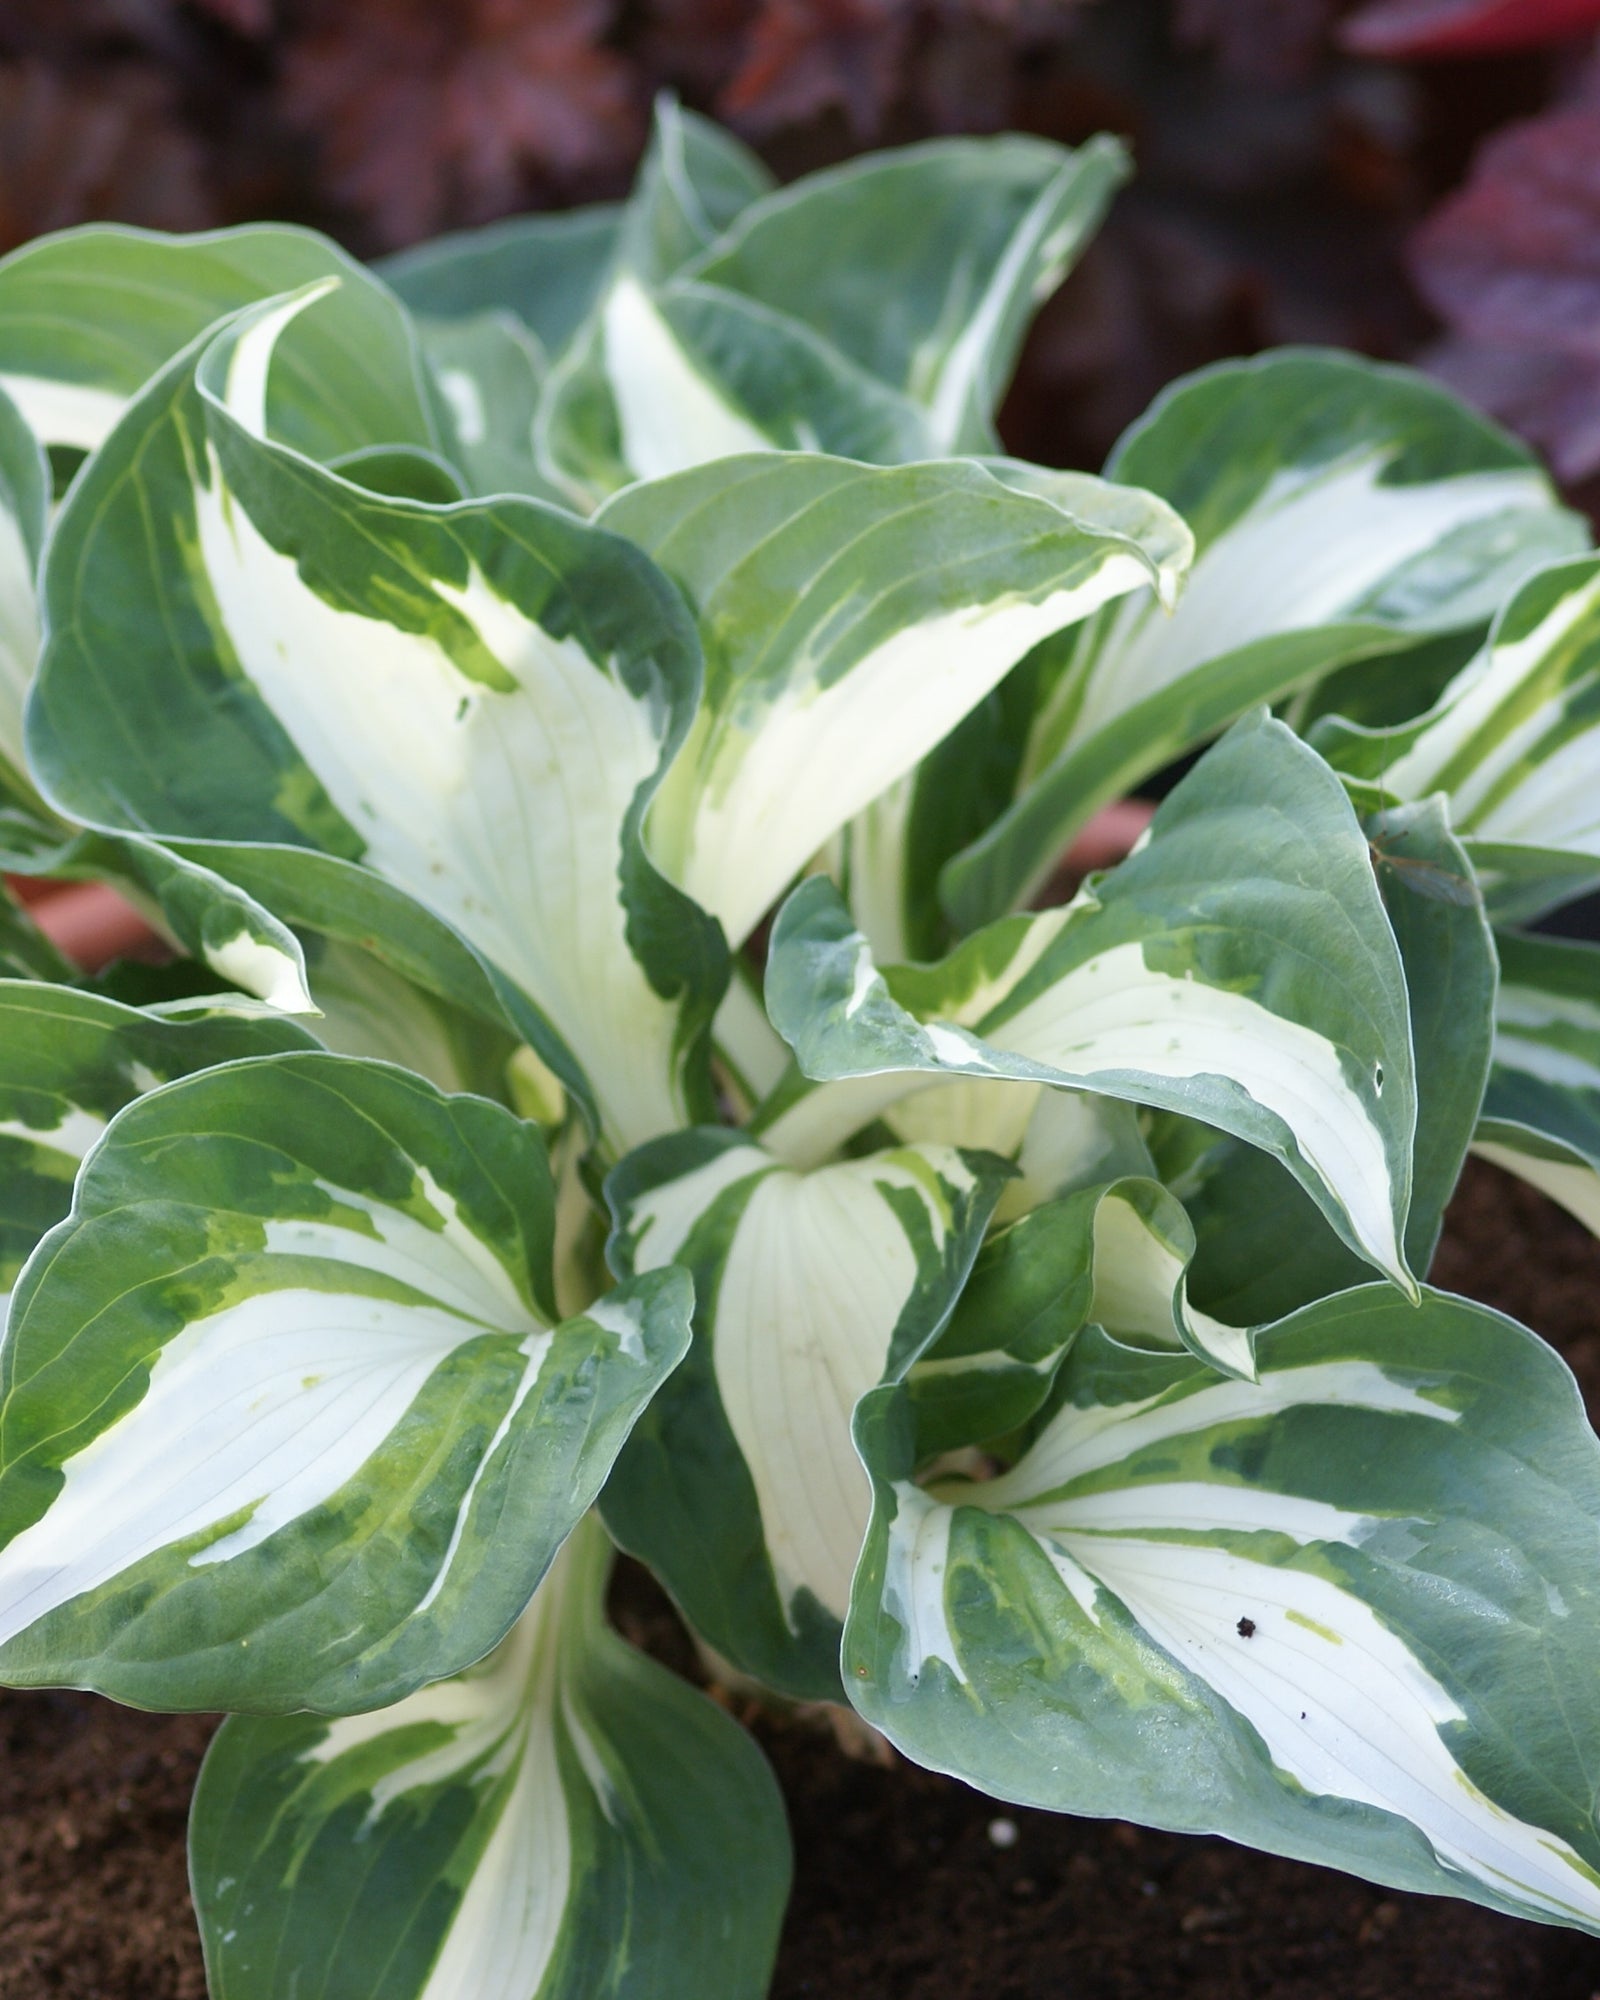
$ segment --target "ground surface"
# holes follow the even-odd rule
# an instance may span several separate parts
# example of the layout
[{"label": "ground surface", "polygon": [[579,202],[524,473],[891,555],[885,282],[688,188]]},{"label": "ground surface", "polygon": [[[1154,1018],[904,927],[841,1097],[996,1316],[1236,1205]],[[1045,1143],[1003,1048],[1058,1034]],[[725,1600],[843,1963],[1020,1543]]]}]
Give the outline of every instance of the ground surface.
[{"label": "ground surface", "polygon": [[[790,1721],[757,1725],[790,1801],[797,1851],[796,1887],[772,2000],[1262,2000],[1591,2000],[1600,1993],[1600,1942],[1491,1915],[1469,1905],[1378,1890],[1340,1875],[1211,1842],[998,1807],[959,1785],[901,1764],[888,1770],[846,1759],[820,1730]],[[185,1889],[183,1836],[187,1794],[211,1727],[205,1719],[145,1717],[84,1695],[0,1695],[0,2000],[202,2000],[204,1985]],[[1432,1279],[1517,1314],[1562,1347],[1600,1415],[1600,1247],[1580,1226],[1492,1168],[1470,1168]],[[688,1648],[646,1579],[633,1574],[618,1591],[619,1623],[674,1664],[688,1664]],[[997,1846],[989,1829],[1002,1818],[1017,1829],[1014,1844]]]}]

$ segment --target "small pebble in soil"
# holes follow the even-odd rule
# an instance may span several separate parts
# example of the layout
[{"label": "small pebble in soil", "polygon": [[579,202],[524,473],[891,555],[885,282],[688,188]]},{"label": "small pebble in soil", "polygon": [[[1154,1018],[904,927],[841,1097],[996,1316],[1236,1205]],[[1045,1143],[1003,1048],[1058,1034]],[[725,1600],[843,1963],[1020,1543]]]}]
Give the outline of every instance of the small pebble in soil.
[{"label": "small pebble in soil", "polygon": [[987,1830],[990,1843],[998,1849],[1009,1849],[1015,1846],[1019,1837],[1019,1831],[1016,1822],[1003,1816],[989,1822]]}]

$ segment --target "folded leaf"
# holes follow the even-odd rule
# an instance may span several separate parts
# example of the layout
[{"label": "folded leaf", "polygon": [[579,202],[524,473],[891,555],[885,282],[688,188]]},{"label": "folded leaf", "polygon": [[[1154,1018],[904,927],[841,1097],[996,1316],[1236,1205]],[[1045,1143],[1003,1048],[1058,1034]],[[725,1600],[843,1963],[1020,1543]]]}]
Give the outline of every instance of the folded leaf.
[{"label": "folded leaf", "polygon": [[1497,937],[1501,978],[1496,1008],[1493,1062],[1472,1151],[1532,1183],[1600,1234],[1600,947],[1504,932]]},{"label": "folded leaf", "polygon": [[496,1652],[476,1667],[366,1717],[228,1720],[202,1768],[190,1826],[195,1895],[213,2000],[490,2000],[587,2000],[626,1993],[633,2000],[761,2000],[770,1971],[791,1868],[781,1798],[755,1743],[717,1707],[608,1631],[600,1610],[610,1551],[597,1524],[577,1528],[526,1612]]},{"label": "folded leaf", "polygon": [[719,920],[737,945],[826,839],[929,751],[1039,639],[1147,580],[1171,596],[1181,573],[1189,538],[1162,504],[1090,481],[1078,514],[1012,483],[1006,471],[959,461],[879,469],[817,455],[731,459],[623,492],[603,510],[601,524],[642,546],[680,586],[698,619],[706,657],[706,688],[694,726],[658,794],[647,825],[651,853],[665,873]]},{"label": "folded leaf", "polygon": [[1135,1349],[1171,1352],[1185,1348],[1226,1375],[1255,1379],[1254,1329],[1224,1325],[1191,1307],[1185,1280],[1196,1242],[1180,1202],[1157,1183],[1135,1176],[1088,1188],[1036,1208],[986,1241],[946,1328],[908,1376],[920,1452],[933,1457],[1018,1432],[1048,1400],[1061,1362],[1089,1323]]},{"label": "folded leaf", "polygon": [[530,1002],[547,1059],[589,1076],[608,1140],[624,1145],[682,1123],[693,1085],[685,1080],[722,980],[720,940],[644,861],[636,829],[658,773],[690,727],[700,672],[695,636],[671,587],[637,551],[551,507],[512,498],[440,508],[373,497],[263,436],[263,396],[291,334],[319,348],[341,334],[340,295],[302,295],[249,313],[215,341],[197,366],[181,360],[146,395],[77,483],[58,525],[46,587],[54,631],[33,703],[32,752],[54,795],[86,821],[202,840],[298,845],[362,864],[442,919]]},{"label": "folded leaf", "polygon": [[993,419],[1032,314],[1061,281],[1129,169],[1121,144],[1103,135],[1074,152],[1027,137],[931,141],[815,174],[754,204],[688,275],[721,289],[739,292],[806,325],[874,377],[926,409],[936,452],[961,453],[993,448]]},{"label": "folded leaf", "polygon": [[0,1682],[88,1686],[147,1707],[342,1712],[382,1705],[479,1658],[503,1637],[605,1476],[629,1426],[688,1343],[689,1285],[680,1272],[648,1276],[559,1324],[551,1289],[553,1193],[535,1129],[480,1098],[446,1098],[407,1072],[322,1053],[231,1064],[165,1087],[125,1109],[82,1170],[69,1219],[42,1244],[17,1284],[0,1369]]},{"label": "folded leaf", "polygon": [[[1474,885],[1472,865],[1450,830],[1443,799],[1435,798],[1374,816],[1366,822],[1376,879],[1400,950],[1406,981],[1417,1084],[1417,1122],[1410,1205],[1403,1241],[1409,1269],[1425,1276],[1478,1119],[1494,1040],[1495,945]],[[1271,1157],[1236,1141],[1205,1135],[1200,1159],[1180,1162],[1174,1184],[1194,1224],[1199,1246],[1189,1278],[1191,1295],[1213,1313],[1240,1323],[1263,1323],[1362,1282],[1367,1274],[1360,1259],[1335,1235],[1306,1194]],[[1169,1132],[1151,1141],[1163,1155],[1176,1135]]]},{"label": "folded leaf", "polygon": [[469,491],[476,494],[519,493],[556,501],[561,497],[538,469],[534,451],[533,422],[545,366],[544,356],[526,327],[505,311],[490,311],[472,317],[418,321],[418,336],[448,412],[452,459],[465,473]]},{"label": "folded leaf", "polygon": [[936,1335],[962,1287],[1007,1171],[995,1158],[938,1147],[907,1147],[796,1174],[740,1133],[710,1128],[673,1136],[629,1155],[606,1183],[616,1227],[608,1255],[621,1276],[681,1265],[694,1276],[696,1338],[685,1366],[652,1405],[607,1487],[602,1509],[614,1536],[656,1570],[703,1638],[747,1673],[797,1697],[838,1698],[838,1635],[868,1514],[869,1494],[851,1443],[850,1420],[859,1397],[882,1380],[899,1377]]},{"label": "folded leaf", "polygon": [[1538,565],[1584,546],[1583,523],[1559,508],[1548,480],[1524,450],[1423,378],[1339,354],[1291,351],[1210,369],[1168,390],[1111,455],[1109,476],[1153,491],[1178,509],[1195,533],[1198,555],[1180,605],[1169,620],[1149,595],[1107,611],[1039,664],[1026,743],[1015,748],[1014,803],[946,869],[941,894],[958,930],[969,930],[1020,902],[1047,876],[1057,854],[1092,813],[1259,702],[1272,702],[1343,663],[1367,655],[1402,652],[1417,636],[1486,624],[1512,585]]},{"label": "folded leaf", "polygon": [[[810,1078],[865,1078],[861,1100],[842,1105],[857,1126],[907,1090],[910,1077],[959,1075],[1073,1086],[1184,1113],[1268,1151],[1288,1168],[1348,1245],[1411,1291],[1402,1243],[1410,1191],[1415,1093],[1404,971],[1373,877],[1368,845],[1340,784],[1314,754],[1268,716],[1240,722],[1163,803],[1140,850],[1064,908],[1004,920],[977,934],[937,967],[879,970],[829,882],[814,877],[793,894],[775,923],[767,969],[768,1011]],[[793,1132],[804,1129],[807,1153],[849,1137],[800,1098],[771,1121],[766,1141],[794,1157]]]},{"label": "folded leaf", "polygon": [[1503,915],[1531,917],[1600,880],[1600,801],[1594,779],[1600,759],[1600,558],[1587,558],[1545,568],[1524,583],[1501,612],[1484,648],[1453,680],[1431,712],[1412,724],[1387,730],[1367,730],[1329,720],[1313,739],[1334,764],[1402,801],[1447,792],[1453,821],[1483,874],[1492,909]]},{"label": "folded leaf", "polygon": [[1466,1896],[1514,1913],[1600,1930],[1600,1839],[1589,1763],[1600,1726],[1600,1697],[1590,1665],[1600,1633],[1600,1454],[1569,1371],[1538,1338],[1486,1309],[1434,1292],[1415,1310],[1381,1287],[1361,1287],[1258,1334],[1259,1384],[1224,1380],[1191,1358],[1139,1354],[1091,1331],[1067,1355],[1048,1418],[1016,1465],[988,1483],[913,1484],[918,1447],[904,1390],[879,1390],[863,1405],[856,1432],[874,1483],[874,1517],[846,1628],[845,1682],[858,1709],[909,1755],[1007,1799],[1227,1836],[1405,1888]]}]

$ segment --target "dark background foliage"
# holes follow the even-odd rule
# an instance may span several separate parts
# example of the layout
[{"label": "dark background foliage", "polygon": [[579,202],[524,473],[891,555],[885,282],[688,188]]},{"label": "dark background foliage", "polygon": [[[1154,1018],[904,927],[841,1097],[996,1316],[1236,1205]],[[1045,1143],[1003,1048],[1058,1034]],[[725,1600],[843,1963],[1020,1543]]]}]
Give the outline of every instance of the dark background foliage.
[{"label": "dark background foliage", "polygon": [[365,255],[515,211],[615,196],[636,164],[653,93],[664,86],[743,132],[783,174],[925,134],[1020,128],[1071,142],[1108,127],[1132,138],[1141,171],[1073,284],[1045,313],[1006,416],[1012,446],[1044,461],[1092,465],[1165,380],[1204,361],[1285,341],[1326,341],[1426,363],[1537,441],[1573,485],[1600,473],[1600,71],[1592,55],[1598,0],[1022,0],[0,0],[0,250],[47,230],[98,217],[182,230],[271,215],[317,224]]}]

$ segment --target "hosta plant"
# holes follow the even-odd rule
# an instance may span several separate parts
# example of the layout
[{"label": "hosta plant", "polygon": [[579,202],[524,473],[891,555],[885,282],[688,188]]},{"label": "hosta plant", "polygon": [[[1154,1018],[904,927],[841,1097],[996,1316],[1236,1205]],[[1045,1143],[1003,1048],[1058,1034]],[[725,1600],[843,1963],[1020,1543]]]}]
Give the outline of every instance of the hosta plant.
[{"label": "hosta plant", "polygon": [[[611,1633],[602,1609],[613,1540],[650,1565],[725,1678],[855,1709],[905,1754],[1008,1800],[1226,1834],[1389,1882],[1600,1932],[1600,1458],[1568,1370],[1534,1332],[1425,1282],[1444,1207],[1471,1146],[1600,1223],[1600,973],[1593,948],[1530,934],[1529,921],[1600,880],[1600,560],[1524,451],[1421,378],[1330,353],[1271,354],[1175,384],[1093,478],[1007,458],[993,418],[1031,309],[1060,279],[1124,170],[1118,147],[959,140],[865,160],[782,190],[729,138],[668,107],[623,207],[500,225],[367,271],[305,231],[264,227],[183,239],[93,228],[27,246],[0,269],[0,724],[7,870],[116,882],[168,935],[173,962],[80,979],[12,905],[1,916],[0,1681],[90,1688],[147,1708],[226,1710],[193,1807],[193,1885],[217,2000],[757,1997],[768,1979],[789,1864],[778,1795],[732,1719]],[[1065,900],[1048,892],[1062,852],[1097,808],[1195,752],[1134,853]]]}]

